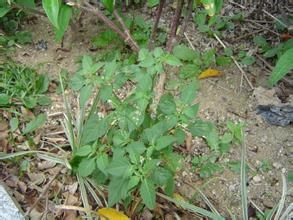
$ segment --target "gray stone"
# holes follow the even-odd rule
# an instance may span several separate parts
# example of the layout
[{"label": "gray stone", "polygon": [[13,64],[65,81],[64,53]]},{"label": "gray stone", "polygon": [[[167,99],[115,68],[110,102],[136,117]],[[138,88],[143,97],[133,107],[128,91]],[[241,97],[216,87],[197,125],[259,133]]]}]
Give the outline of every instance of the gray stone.
[{"label": "gray stone", "polygon": [[9,194],[5,187],[4,183],[0,182],[0,220],[6,220],[10,219],[17,220],[23,220],[25,219],[23,214],[20,208],[18,208],[19,206]]}]

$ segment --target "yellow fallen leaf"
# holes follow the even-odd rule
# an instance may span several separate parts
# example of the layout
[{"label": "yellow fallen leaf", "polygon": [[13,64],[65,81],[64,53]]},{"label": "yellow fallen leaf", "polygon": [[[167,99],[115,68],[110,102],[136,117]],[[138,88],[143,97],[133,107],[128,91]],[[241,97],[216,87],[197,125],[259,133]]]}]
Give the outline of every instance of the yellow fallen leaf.
[{"label": "yellow fallen leaf", "polygon": [[186,201],[184,198],[184,197],[177,193],[174,193],[173,196],[173,198],[179,201]]},{"label": "yellow fallen leaf", "polygon": [[99,212],[97,212],[100,217],[101,220],[129,220],[129,218],[124,214],[123,213],[116,210],[112,208],[102,208],[97,211]]},{"label": "yellow fallen leaf", "polygon": [[211,77],[217,77],[222,75],[224,74],[220,71],[215,69],[208,69],[202,72],[201,73],[198,78],[201,79],[203,79]]}]

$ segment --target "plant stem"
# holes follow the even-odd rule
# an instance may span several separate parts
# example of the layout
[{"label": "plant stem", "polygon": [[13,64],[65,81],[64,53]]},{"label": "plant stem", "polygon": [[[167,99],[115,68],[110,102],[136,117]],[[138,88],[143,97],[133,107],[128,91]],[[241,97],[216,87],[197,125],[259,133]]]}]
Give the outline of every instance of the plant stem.
[{"label": "plant stem", "polygon": [[176,9],[175,14],[172,21],[171,28],[170,32],[169,37],[166,48],[168,52],[171,52],[173,48],[173,46],[176,40],[176,34],[179,23],[180,18],[183,5],[184,1],[185,0],[177,0],[177,5]]},{"label": "plant stem", "polygon": [[130,33],[128,29],[120,16],[117,12],[115,8],[115,10],[113,12],[114,15],[116,19],[117,19],[121,26],[124,31],[125,35],[126,35],[126,39],[124,39],[127,44],[129,44],[134,51],[138,52],[140,49],[138,45],[133,38],[132,38]]},{"label": "plant stem", "polygon": [[157,11],[155,20],[154,25],[152,31],[151,40],[150,38],[149,48],[151,48],[156,36],[159,22],[160,20],[164,5],[165,5],[166,0],[160,0],[160,1]]},{"label": "plant stem", "polygon": [[184,19],[181,31],[181,35],[180,33],[181,37],[184,33],[186,29],[188,21],[191,15],[193,8],[193,6],[194,0],[188,0],[187,11],[187,13]]}]

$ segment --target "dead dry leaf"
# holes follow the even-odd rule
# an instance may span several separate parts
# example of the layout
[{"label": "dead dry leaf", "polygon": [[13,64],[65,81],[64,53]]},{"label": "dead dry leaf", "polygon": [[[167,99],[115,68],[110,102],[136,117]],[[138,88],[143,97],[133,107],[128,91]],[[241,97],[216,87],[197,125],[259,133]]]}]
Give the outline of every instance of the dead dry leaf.
[{"label": "dead dry leaf", "polygon": [[44,174],[38,173],[27,173],[30,179],[33,183],[33,184],[38,185],[40,185],[46,181],[46,178]]},{"label": "dead dry leaf", "polygon": [[52,168],[56,165],[56,163],[52,161],[50,161],[44,160],[46,161],[39,162],[37,165],[37,166],[39,170],[44,170]]},{"label": "dead dry leaf", "polygon": [[76,206],[74,205],[79,205],[79,200],[77,196],[75,196],[72,194],[68,192],[65,192],[62,194],[65,198],[65,205],[71,205]]},{"label": "dead dry leaf", "polygon": [[6,131],[8,128],[8,123],[6,121],[2,120],[1,122],[0,120],[0,131]]},{"label": "dead dry leaf", "polygon": [[71,193],[72,194],[73,194],[77,191],[78,187],[78,182],[74,182],[73,184],[65,186],[65,190]]},{"label": "dead dry leaf", "polygon": [[198,77],[199,79],[203,79],[213,77],[218,77],[224,74],[220,71],[215,69],[210,69],[210,68],[202,72],[201,73]]}]

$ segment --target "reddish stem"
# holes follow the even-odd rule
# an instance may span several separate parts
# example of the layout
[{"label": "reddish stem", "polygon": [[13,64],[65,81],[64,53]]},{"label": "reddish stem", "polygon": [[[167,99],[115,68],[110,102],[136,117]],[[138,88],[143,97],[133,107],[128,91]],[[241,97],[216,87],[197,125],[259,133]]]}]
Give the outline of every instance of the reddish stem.
[{"label": "reddish stem", "polygon": [[176,40],[176,34],[179,23],[180,18],[183,5],[184,1],[185,0],[177,0],[177,5],[174,17],[173,18],[171,26],[171,30],[169,36],[169,37],[166,48],[168,52],[171,52],[173,48],[173,46]]}]

